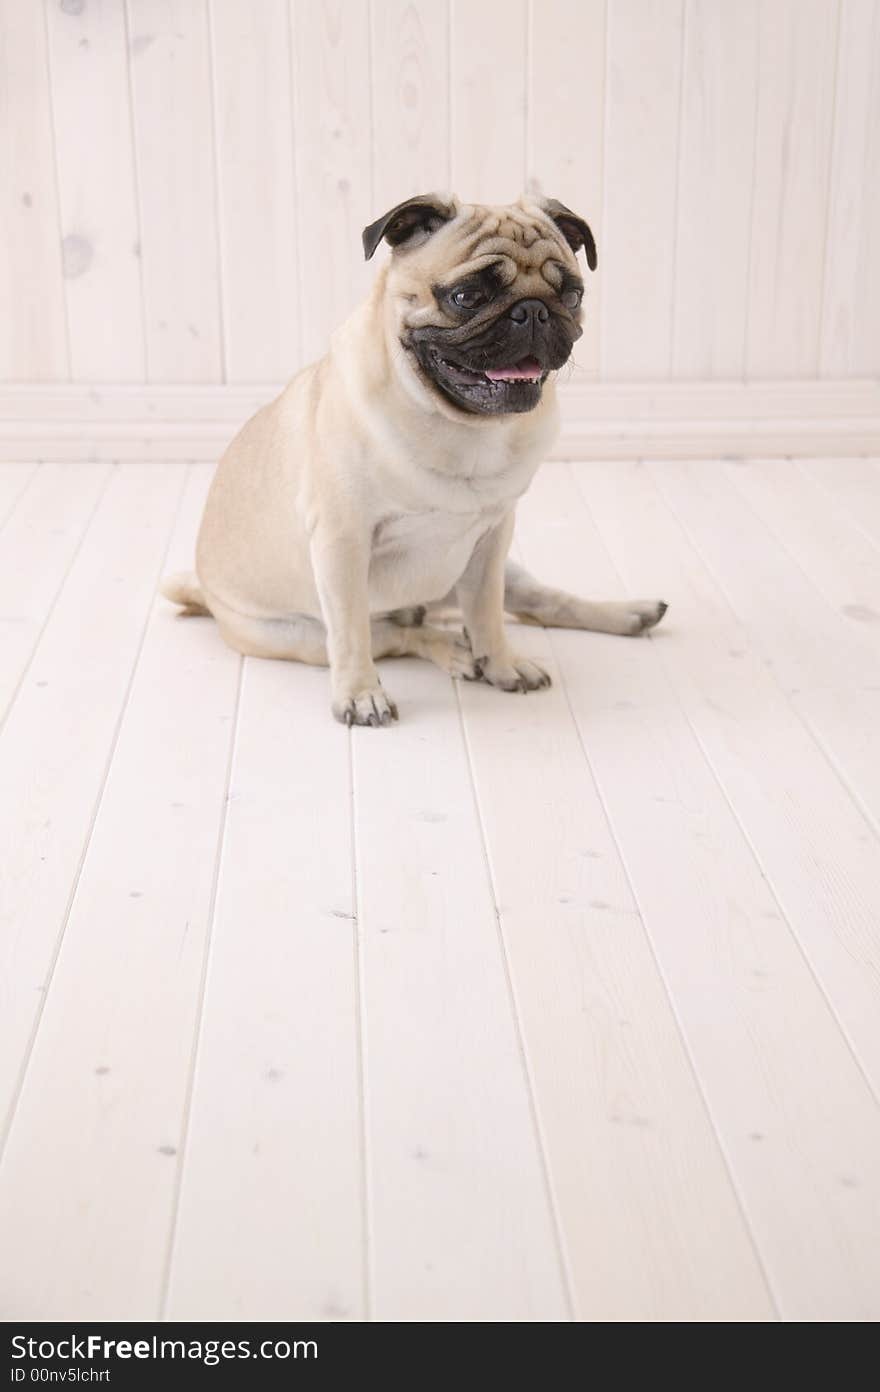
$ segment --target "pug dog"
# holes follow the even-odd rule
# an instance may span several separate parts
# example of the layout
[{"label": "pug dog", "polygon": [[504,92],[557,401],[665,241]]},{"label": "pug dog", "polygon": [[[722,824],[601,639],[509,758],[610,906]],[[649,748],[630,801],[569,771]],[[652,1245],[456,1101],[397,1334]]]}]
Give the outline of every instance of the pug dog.
[{"label": "pug dog", "polygon": [[[634,636],[658,623],[667,606],[659,601],[590,602],[541,584],[508,558],[517,501],[528,487],[558,428],[554,375],[567,363],[581,331],[583,281],[577,257],[582,250],[591,271],[598,265],[594,238],[586,221],[558,201],[523,198],[511,206],[466,205],[453,196],[429,194],[405,200],[364,229],[362,242],[368,260],[384,240],[392,250],[367,299],[333,336],[327,356],[302,370],[278,397],[246,423],[221,459],[208,497],[197,545],[196,573],[169,576],[161,589],[188,614],[213,614],[225,641],[245,655],[329,665],[332,715],[347,725],[389,726],[399,715],[378,674],[376,660],[405,654],[427,658],[454,677],[483,681],[505,692],[529,693],[551,684],[545,670],[510,647],[504,614],[536,623]],[[462,626],[457,632],[425,621],[428,610],[452,603],[460,610]]]}]

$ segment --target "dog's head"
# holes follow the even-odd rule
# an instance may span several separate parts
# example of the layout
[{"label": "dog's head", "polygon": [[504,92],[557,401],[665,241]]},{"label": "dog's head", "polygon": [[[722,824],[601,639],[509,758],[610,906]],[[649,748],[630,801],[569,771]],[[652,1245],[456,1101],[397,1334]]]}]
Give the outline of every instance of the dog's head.
[{"label": "dog's head", "polygon": [[432,194],[416,197],[396,206],[363,231],[364,254],[370,259],[383,237],[394,250],[384,292],[408,369],[415,372],[445,415],[493,415],[529,411],[539,403],[547,375],[565,364],[581,331],[581,306],[584,288],[576,253],[583,248],[591,271],[597,264],[595,241],[586,221],[557,201],[521,199],[511,206],[462,205],[455,198]]}]

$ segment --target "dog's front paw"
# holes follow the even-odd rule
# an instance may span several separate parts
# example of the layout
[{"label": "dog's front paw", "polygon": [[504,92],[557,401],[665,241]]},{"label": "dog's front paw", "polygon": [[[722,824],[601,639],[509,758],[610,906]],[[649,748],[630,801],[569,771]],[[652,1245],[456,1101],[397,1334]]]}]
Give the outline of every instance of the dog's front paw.
[{"label": "dog's front paw", "polygon": [[332,702],[332,711],[335,719],[348,726],[386,726],[398,719],[398,711],[396,705],[386,694],[380,684],[337,695]]},{"label": "dog's front paw", "polygon": [[510,653],[502,659],[482,658],[477,659],[476,665],[479,676],[488,683],[504,691],[524,693],[551,686],[551,679],[548,673],[534,662]]}]

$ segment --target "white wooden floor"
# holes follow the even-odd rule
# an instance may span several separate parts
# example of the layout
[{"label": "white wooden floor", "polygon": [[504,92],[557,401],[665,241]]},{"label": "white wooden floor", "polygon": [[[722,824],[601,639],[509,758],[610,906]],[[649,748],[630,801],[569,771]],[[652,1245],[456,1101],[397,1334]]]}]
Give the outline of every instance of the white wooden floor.
[{"label": "white wooden floor", "polygon": [[236,657],[207,619],[181,620],[154,592],[163,570],[188,566],[208,473],[206,465],[0,467],[0,930],[0,1110],[6,1117],[0,1187],[0,1316],[43,1319],[714,1320],[862,1320],[880,1316],[880,499],[880,463],[845,461],[548,465],[521,509],[518,552],[539,575],[590,595],[664,596],[671,610],[656,635],[638,641],[522,627],[516,640],[554,672],[553,690],[524,698],[451,681],[422,662],[387,663],[383,676],[402,710],[396,729],[345,731],[330,719],[325,672]]}]

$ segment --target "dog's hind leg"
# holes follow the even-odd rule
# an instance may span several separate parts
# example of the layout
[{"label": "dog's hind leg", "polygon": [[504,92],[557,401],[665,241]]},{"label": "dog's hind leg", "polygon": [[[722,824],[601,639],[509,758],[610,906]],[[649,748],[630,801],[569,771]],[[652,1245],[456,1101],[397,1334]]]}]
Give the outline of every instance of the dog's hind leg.
[{"label": "dog's hind leg", "polygon": [[521,620],[545,626],[581,629],[626,636],[637,635],[659,623],[668,607],[663,601],[632,600],[618,601],[589,601],[540,583],[521,566],[508,559],[505,570],[504,609]]},{"label": "dog's hind leg", "polygon": [[308,616],[296,614],[280,618],[265,618],[246,615],[211,600],[211,609],[218,623],[222,637],[231,648],[245,655],[270,659],[297,661],[316,666],[326,666],[328,662],[324,624]]},{"label": "dog's hind leg", "polygon": [[324,625],[304,615],[293,615],[283,618],[263,618],[245,614],[231,608],[213,596],[204,592],[195,573],[179,572],[165,577],[160,586],[161,593],[172,602],[181,606],[183,615],[197,615],[214,616],[222,636],[229,646],[245,655],[301,661],[313,665],[327,665]]},{"label": "dog's hind leg", "polygon": [[426,605],[418,605],[392,611],[386,616],[396,625],[404,627],[414,627],[421,626],[425,620],[427,609]]},{"label": "dog's hind leg", "polygon": [[[231,609],[211,597],[210,609],[217,621],[223,638],[232,648],[246,655],[274,659],[299,661],[311,665],[328,666],[326,631],[322,622],[309,616],[296,614],[280,618],[265,618],[246,615]],[[377,659],[404,656],[417,656],[431,661],[453,676],[471,678],[477,675],[473,656],[468,645],[454,633],[425,624],[407,626],[387,617],[371,620],[372,658]]]}]

